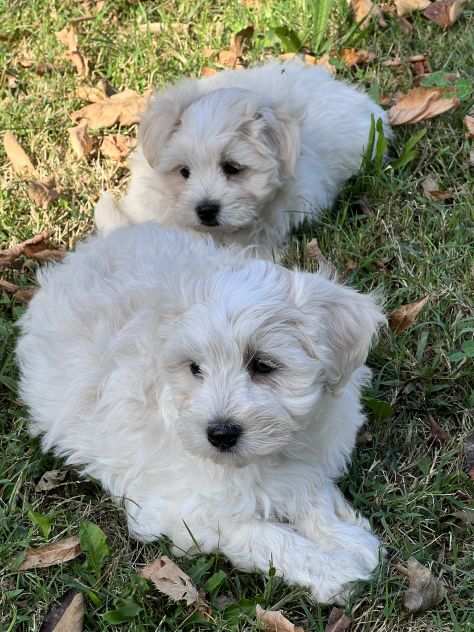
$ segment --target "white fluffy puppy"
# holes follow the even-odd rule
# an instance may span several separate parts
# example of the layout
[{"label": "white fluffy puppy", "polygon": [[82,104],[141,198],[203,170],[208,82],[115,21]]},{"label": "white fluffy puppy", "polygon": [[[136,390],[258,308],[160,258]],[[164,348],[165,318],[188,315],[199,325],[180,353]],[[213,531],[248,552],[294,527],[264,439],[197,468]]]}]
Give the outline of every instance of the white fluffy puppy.
[{"label": "white fluffy puppy", "polygon": [[219,243],[259,246],[258,254],[267,256],[283,246],[290,230],[307,216],[316,217],[321,210],[331,206],[343,183],[358,171],[369,134],[372,116],[383,119],[386,135],[391,136],[386,115],[366,94],[330,76],[325,69],[292,61],[284,64],[273,62],[247,70],[226,71],[209,78],[186,80],[156,94],[143,118],[139,130],[139,146],[131,160],[131,181],[125,198],[114,206],[108,193],[97,205],[95,216],[97,226],[103,233],[123,224],[157,220],[164,225],[209,232]]},{"label": "white fluffy puppy", "polygon": [[130,533],[147,542],[165,533],[182,552],[190,549],[195,541],[205,553],[219,549],[240,569],[268,571],[270,563],[289,581],[309,588],[317,601],[325,602],[340,599],[349,582],[368,577],[378,563],[379,545],[366,520],[355,514],[334,483],[346,470],[359,426],[365,421],[360,404],[360,388],[371,376],[364,363],[373,338],[384,318],[374,299],[313,273],[291,272],[268,261],[248,259],[234,249],[220,249],[210,240],[196,240],[186,232],[164,229],[154,223],[117,230],[104,239],[92,238],[62,262],[39,273],[40,288],[20,322],[22,332],[17,350],[21,373],[21,393],[32,414],[31,433],[43,436],[42,444],[102,483],[112,496],[125,499]]}]

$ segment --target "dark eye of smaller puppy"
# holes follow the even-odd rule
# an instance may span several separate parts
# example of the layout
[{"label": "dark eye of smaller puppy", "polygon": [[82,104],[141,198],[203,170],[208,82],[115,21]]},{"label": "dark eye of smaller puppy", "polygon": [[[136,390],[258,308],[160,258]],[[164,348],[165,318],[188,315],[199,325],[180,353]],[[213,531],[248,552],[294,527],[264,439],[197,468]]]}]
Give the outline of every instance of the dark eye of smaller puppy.
[{"label": "dark eye of smaller puppy", "polygon": [[199,375],[201,374],[201,370],[199,365],[194,362],[192,362],[189,366],[190,370],[193,375]]},{"label": "dark eye of smaller puppy", "polygon": [[234,163],[230,162],[224,162],[222,165],[222,169],[225,175],[230,176],[235,175],[241,172],[243,168],[239,166]]},{"label": "dark eye of smaller puppy", "polygon": [[276,370],[276,366],[258,358],[259,357],[253,357],[249,364],[249,368],[252,373],[257,374],[268,374]]},{"label": "dark eye of smaller puppy", "polygon": [[180,170],[180,172],[181,176],[185,179],[188,179],[190,176],[190,169],[186,167],[182,167]]}]

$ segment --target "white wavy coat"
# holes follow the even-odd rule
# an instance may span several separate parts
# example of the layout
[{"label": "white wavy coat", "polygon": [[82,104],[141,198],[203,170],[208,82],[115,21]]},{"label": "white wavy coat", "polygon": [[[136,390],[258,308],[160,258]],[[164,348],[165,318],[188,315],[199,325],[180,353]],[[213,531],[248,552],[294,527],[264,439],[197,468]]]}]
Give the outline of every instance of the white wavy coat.
[{"label": "white wavy coat", "polygon": [[[270,262],[249,260],[233,249],[220,250],[211,240],[197,240],[185,232],[164,229],[153,223],[117,230],[106,238],[91,238],[61,263],[40,271],[40,288],[22,318],[17,352],[21,373],[21,395],[31,411],[31,434],[42,435],[42,445],[99,481],[112,496],[125,500],[130,532],[145,542],[166,534],[182,552],[193,548],[191,534],[204,552],[220,549],[238,568],[268,570],[270,563],[289,581],[308,587],[319,602],[341,600],[349,582],[368,577],[378,563],[379,545],[366,520],[355,514],[334,483],[346,471],[358,429],[365,420],[359,402],[361,386],[368,381],[371,372],[363,366],[372,340],[384,318],[374,299],[315,274],[289,271]],[[217,419],[232,419],[243,431],[235,447],[222,453],[207,440],[208,427]],[[254,373],[256,357],[272,367],[270,373]]]},{"label": "white wavy coat", "polygon": [[[183,81],[156,94],[143,118],[139,130],[139,146],[130,160],[131,180],[126,196],[115,205],[110,194],[103,195],[94,212],[99,231],[107,232],[121,225],[153,220],[165,225],[207,232],[219,243],[257,246],[257,254],[268,256],[284,247],[289,231],[305,218],[316,218],[321,210],[331,207],[344,182],[358,171],[368,139],[372,116],[383,121],[386,137],[391,136],[386,113],[363,92],[331,77],[324,68],[305,65],[298,61],[283,63],[271,62],[251,69],[225,71],[208,78]],[[197,213],[197,207],[204,202],[212,202],[219,207],[215,226],[205,226]],[[224,168],[229,163],[241,169],[235,174],[226,175]]]}]

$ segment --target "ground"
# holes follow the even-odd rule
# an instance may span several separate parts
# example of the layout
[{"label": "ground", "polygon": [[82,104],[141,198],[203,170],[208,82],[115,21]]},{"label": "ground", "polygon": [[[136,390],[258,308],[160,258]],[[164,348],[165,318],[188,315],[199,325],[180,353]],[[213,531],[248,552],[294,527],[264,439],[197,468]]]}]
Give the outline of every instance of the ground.
[{"label": "ground", "polygon": [[[372,387],[365,397],[370,416],[342,488],[358,509],[369,518],[389,551],[389,561],[348,606],[353,631],[383,632],[450,630],[461,632],[474,628],[474,542],[472,527],[458,512],[473,507],[474,486],[464,468],[463,441],[473,431],[474,375],[472,353],[474,270],[473,172],[462,119],[472,107],[472,70],[474,66],[474,13],[471,5],[455,25],[445,31],[418,13],[409,17],[413,29],[389,14],[385,29],[375,22],[364,32],[350,36],[376,56],[368,65],[351,69],[336,61],[339,77],[361,84],[384,103],[392,94],[412,88],[414,66],[405,60],[415,54],[426,54],[432,71],[455,73],[463,94],[460,106],[433,120],[397,128],[390,156],[397,158],[412,135],[425,128],[414,158],[404,169],[366,164],[362,174],[346,186],[335,208],[316,226],[308,226],[296,236],[289,259],[313,267],[304,244],[316,235],[322,251],[348,282],[362,289],[383,288],[387,310],[430,296],[416,322],[400,335],[386,329],[368,360],[375,373]],[[29,199],[25,181],[13,172],[1,148],[0,241],[4,249],[47,228],[54,245],[68,248],[92,230],[92,210],[101,188],[122,189],[128,176],[126,167],[97,154],[81,161],[71,153],[67,129],[72,125],[69,114],[85,104],[73,94],[79,84],[94,85],[103,77],[117,89],[145,90],[186,75],[199,76],[204,66],[219,67],[209,50],[228,48],[232,34],[253,23],[255,39],[243,57],[246,64],[286,50],[270,32],[275,26],[289,26],[310,47],[316,40],[309,9],[301,0],[253,1],[170,0],[143,2],[118,0],[71,2],[31,0],[4,5],[1,9],[0,62],[0,129],[13,131],[36,164],[41,177],[54,176],[61,197],[44,210]],[[47,610],[71,587],[86,594],[86,630],[103,630],[122,618],[124,630],[256,630],[255,605],[279,609],[306,630],[323,631],[330,609],[312,604],[305,592],[286,586],[281,580],[236,572],[219,555],[179,560],[212,606],[209,620],[180,603],[174,604],[136,576],[135,568],[170,550],[167,542],[143,545],[128,538],[122,513],[94,483],[69,472],[63,485],[47,493],[35,492],[35,484],[45,471],[63,467],[26,435],[27,413],[18,400],[14,359],[15,321],[25,307],[4,293],[0,298],[0,514],[0,629],[38,631]],[[96,574],[81,557],[64,565],[18,573],[18,555],[27,548],[76,534],[85,520],[98,524],[106,534],[110,554]],[[401,607],[407,581],[395,566],[413,556],[444,580],[449,594],[441,604],[415,618]],[[76,18],[80,49],[90,62],[91,76],[81,81],[54,34]],[[324,39],[335,58],[352,24],[345,4],[336,4]],[[24,258],[1,276],[22,286],[32,283],[36,263]],[[454,193],[451,201],[432,200],[423,193],[422,182],[431,174],[443,190]],[[47,518],[50,534],[35,525],[31,510]],[[114,131],[134,135],[134,128],[93,131],[97,138]],[[161,32],[144,32],[140,25],[160,22]],[[447,433],[440,438],[431,429],[432,419]],[[401,57],[401,66],[384,65],[385,60]]]}]

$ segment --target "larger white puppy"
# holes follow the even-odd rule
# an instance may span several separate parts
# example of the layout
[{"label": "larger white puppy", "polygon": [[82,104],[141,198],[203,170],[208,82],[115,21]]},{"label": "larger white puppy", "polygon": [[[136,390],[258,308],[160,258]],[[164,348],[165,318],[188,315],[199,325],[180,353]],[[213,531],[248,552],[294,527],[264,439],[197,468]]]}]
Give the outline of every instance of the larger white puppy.
[{"label": "larger white puppy", "polygon": [[367,382],[371,372],[363,366],[373,337],[384,318],[373,298],[337,284],[320,275],[289,271],[270,262],[249,259],[231,249],[221,250],[209,240],[197,240],[185,232],[161,228],[155,223],[116,230],[105,239],[92,238],[60,263],[39,273],[40,288],[20,322],[22,332],[17,349],[21,372],[21,393],[32,414],[31,433],[43,436],[43,445],[101,482],[113,496],[124,499],[131,533],[145,541],[167,534],[181,551],[190,549],[195,541],[205,553],[219,549],[239,568],[267,571],[271,563],[288,581],[308,587],[317,601],[325,602],[340,599],[349,582],[368,577],[378,563],[379,543],[364,518],[359,517],[345,500],[334,482],[346,471],[357,432],[364,420],[359,400],[361,386]]},{"label": "larger white puppy", "polygon": [[107,194],[96,207],[96,226],[106,232],[120,225],[157,219],[161,224],[208,232],[220,243],[258,246],[258,254],[267,256],[284,245],[290,230],[306,217],[316,217],[321,210],[331,206],[343,183],[358,171],[368,139],[372,117],[383,120],[386,135],[391,136],[386,115],[366,94],[330,76],[324,69],[295,61],[282,64],[273,62],[248,70],[226,71],[209,78],[187,80],[156,94],[143,118],[139,131],[139,146],[131,160],[131,181],[125,198],[114,206]]}]

